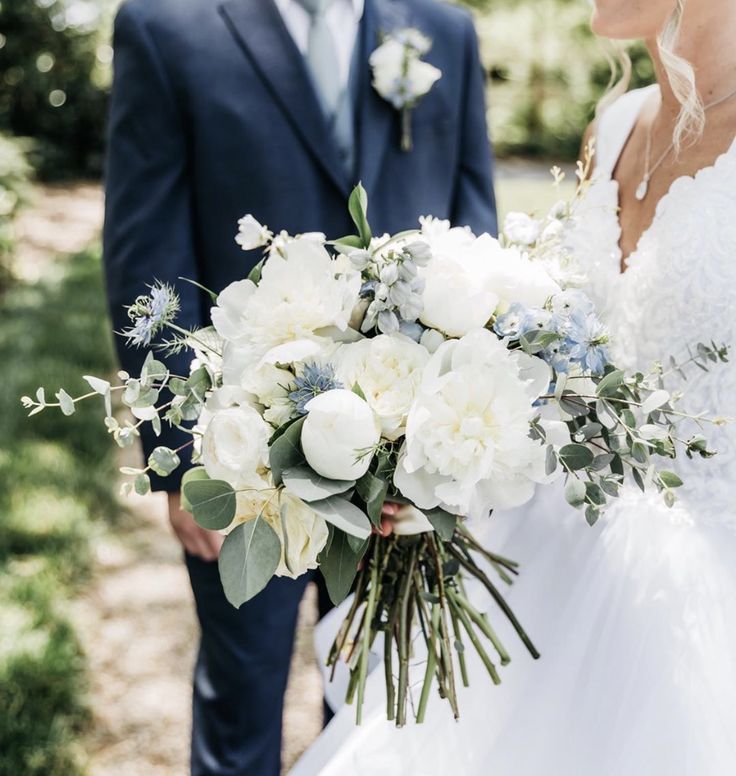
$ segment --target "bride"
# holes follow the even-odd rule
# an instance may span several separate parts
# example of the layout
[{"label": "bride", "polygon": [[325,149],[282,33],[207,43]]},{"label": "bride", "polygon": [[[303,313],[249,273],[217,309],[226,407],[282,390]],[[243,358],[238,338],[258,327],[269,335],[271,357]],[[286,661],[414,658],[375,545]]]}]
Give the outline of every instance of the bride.
[{"label": "bride", "polygon": [[[543,657],[537,664],[517,650],[500,687],[492,687],[480,668],[460,699],[462,718],[457,724],[439,699],[429,711],[426,724],[397,731],[384,718],[381,671],[372,676],[372,711],[359,729],[354,726],[354,708],[344,707],[293,772],[293,776],[381,774],[387,776],[727,776],[736,773],[736,427],[730,426],[710,436],[718,455],[714,461],[679,461],[687,485],[674,509],[667,509],[657,497],[630,491],[591,529],[580,515],[546,495],[521,510],[493,516],[491,540],[502,553],[521,561],[524,571],[509,600],[535,638]],[[646,369],[656,360],[687,353],[687,346],[712,339],[736,346],[736,20],[735,0],[595,0],[594,31],[609,38],[645,38],[656,66],[659,84],[610,99],[591,133],[596,139],[596,169],[572,239],[588,269],[592,294],[605,313],[621,365]],[[689,411],[736,417],[736,367],[726,365],[706,374],[696,369],[685,387]],[[673,374],[669,388],[678,389],[680,378]]]}]

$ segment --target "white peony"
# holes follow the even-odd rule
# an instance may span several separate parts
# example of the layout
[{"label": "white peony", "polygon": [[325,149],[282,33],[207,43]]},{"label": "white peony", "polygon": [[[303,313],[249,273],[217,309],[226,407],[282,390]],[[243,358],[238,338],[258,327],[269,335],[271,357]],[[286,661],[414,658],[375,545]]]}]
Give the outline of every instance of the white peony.
[{"label": "white peony", "polygon": [[423,297],[424,309],[420,317],[421,322],[452,337],[460,337],[472,330],[484,327],[497,310],[506,308],[515,302],[527,307],[542,307],[548,298],[561,290],[541,263],[532,261],[514,248],[503,248],[497,240],[486,233],[477,238],[467,229],[450,228],[449,223],[432,219],[422,219],[422,232],[432,251],[433,258],[421,273],[427,283]]},{"label": "white peony", "polygon": [[307,415],[302,430],[301,439],[303,452],[310,467],[318,474],[329,479],[346,480],[358,479],[366,473],[373,456],[371,451],[380,441],[380,427],[369,405],[353,392],[345,389],[334,389],[318,395],[306,404]]},{"label": "white peony", "polygon": [[282,254],[274,253],[265,264],[259,286],[247,281],[235,282],[219,295],[217,306],[212,310],[212,321],[223,338],[239,345],[249,347],[259,355],[261,363],[284,364],[300,362],[317,354],[332,341],[320,332],[330,328],[346,332],[354,308],[359,298],[361,279],[359,272],[345,270],[338,272],[335,263],[325,248],[316,240],[304,238],[285,244]]},{"label": "white peony", "polygon": [[336,359],[336,376],[341,383],[348,388],[359,385],[369,405],[381,424],[383,437],[396,440],[403,432],[407,416],[421,379],[422,372],[429,359],[429,353],[423,346],[400,334],[379,336],[341,347]]},{"label": "white peony", "polygon": [[542,230],[542,226],[541,222],[522,212],[511,212],[505,218],[503,230],[504,235],[509,242],[525,246],[533,245],[539,238]]},{"label": "white peony", "polygon": [[534,483],[543,477],[544,446],[529,438],[530,422],[536,413],[534,406],[542,381],[528,362],[518,360],[489,330],[481,329],[442,345],[427,366],[419,393],[408,418],[405,442],[395,474],[394,483],[420,510],[438,506],[460,515],[483,515],[495,508],[509,508],[523,503],[533,496]]},{"label": "white peony", "polygon": [[237,493],[237,511],[235,519],[226,531],[230,532],[236,526],[254,519],[259,516],[266,520],[279,538],[281,545],[281,559],[275,575],[296,578],[318,567],[317,557],[326,544],[329,534],[326,522],[305,503],[286,491],[276,492],[273,488],[254,490]]},{"label": "white peony", "polygon": [[204,432],[201,443],[201,460],[210,479],[223,480],[235,488],[261,485],[268,474],[269,451],[268,442],[273,430],[264,420],[256,409],[247,403],[214,411]]},{"label": "white peony", "polygon": [[252,215],[248,214],[239,220],[238,224],[239,228],[239,232],[235,239],[238,245],[245,251],[253,250],[267,244],[273,236],[266,226],[259,223]]}]

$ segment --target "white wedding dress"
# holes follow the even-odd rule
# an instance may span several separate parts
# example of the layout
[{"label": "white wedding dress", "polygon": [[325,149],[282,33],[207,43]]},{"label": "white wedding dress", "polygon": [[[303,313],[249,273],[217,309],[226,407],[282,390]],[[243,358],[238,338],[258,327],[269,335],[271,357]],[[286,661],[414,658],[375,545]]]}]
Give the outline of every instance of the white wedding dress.
[{"label": "white wedding dress", "polygon": [[[674,466],[687,482],[674,509],[666,509],[659,496],[631,490],[591,529],[580,513],[568,509],[559,493],[543,492],[523,509],[492,516],[486,542],[496,550],[523,563],[521,576],[507,596],[543,655],[533,662],[508,628],[502,629],[514,660],[502,673],[503,684],[495,688],[475,661],[471,689],[461,692],[461,720],[455,724],[443,700],[430,704],[426,723],[397,730],[385,720],[382,670],[371,675],[363,726],[355,728],[353,707],[343,707],[322,736],[296,767],[291,776],[684,776],[733,776],[736,772],[736,426],[706,432],[718,455],[713,461],[679,459]],[[615,339],[616,359],[625,367],[647,369],[653,361],[684,354],[688,345],[713,339],[736,346],[736,143],[709,168],[675,181],[621,275],[617,184],[611,175],[650,89],[631,92],[612,105],[599,122],[596,172],[573,237],[591,278],[591,290]],[[694,368],[685,389],[687,410],[736,418],[736,366],[727,363],[706,374]],[[328,642],[337,623],[326,622],[319,638]],[[489,609],[496,624],[501,615]]]}]

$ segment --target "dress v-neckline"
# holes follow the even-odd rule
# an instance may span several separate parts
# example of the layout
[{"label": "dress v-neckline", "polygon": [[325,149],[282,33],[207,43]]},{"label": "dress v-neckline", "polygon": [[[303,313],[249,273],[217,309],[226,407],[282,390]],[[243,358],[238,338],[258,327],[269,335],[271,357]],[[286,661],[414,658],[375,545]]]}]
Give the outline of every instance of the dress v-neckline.
[{"label": "dress v-neckline", "polygon": [[[674,187],[684,180],[697,181],[701,175],[718,167],[736,148],[736,135],[727,149],[717,156],[712,163],[701,168],[693,174],[684,174],[674,179],[664,194],[657,203],[654,214],[648,226],[643,230],[630,253],[624,257],[621,242],[623,231],[621,224],[621,196],[620,185],[615,175],[620,159],[635,129],[646,99],[639,105],[630,127],[623,140],[622,144],[610,170],[610,180],[614,188],[616,204],[616,219],[618,230],[618,237],[614,254],[617,262],[618,276],[623,277],[628,273],[632,259],[639,256],[644,241],[657,225],[666,204],[672,196]],[[654,86],[647,90],[653,92]]]}]

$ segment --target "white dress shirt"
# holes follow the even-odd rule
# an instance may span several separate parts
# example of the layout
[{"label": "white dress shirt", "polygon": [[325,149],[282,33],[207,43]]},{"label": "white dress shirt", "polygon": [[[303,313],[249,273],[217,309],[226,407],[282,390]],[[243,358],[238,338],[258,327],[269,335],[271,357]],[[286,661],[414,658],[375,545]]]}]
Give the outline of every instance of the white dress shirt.
[{"label": "white dress shirt", "polygon": [[[359,26],[364,10],[365,0],[333,0],[326,12],[326,19],[335,41],[336,50],[340,71],[341,85],[346,88],[349,82],[354,50],[356,43]],[[275,0],[275,3],[283,18],[287,28],[301,53],[306,56],[308,48],[310,17],[306,10],[295,0]]]}]

